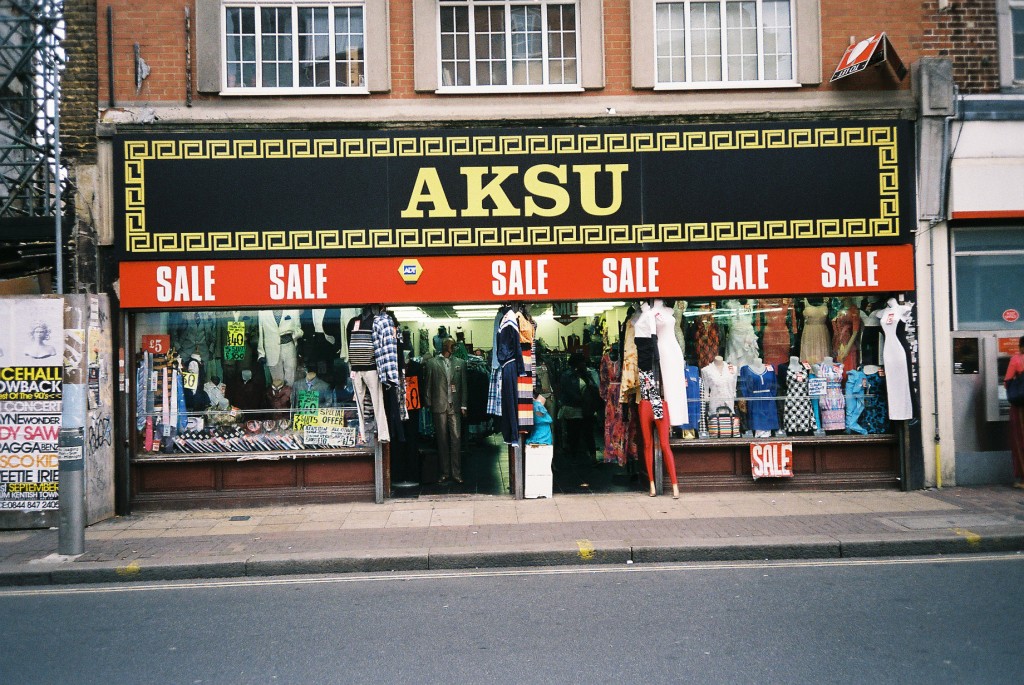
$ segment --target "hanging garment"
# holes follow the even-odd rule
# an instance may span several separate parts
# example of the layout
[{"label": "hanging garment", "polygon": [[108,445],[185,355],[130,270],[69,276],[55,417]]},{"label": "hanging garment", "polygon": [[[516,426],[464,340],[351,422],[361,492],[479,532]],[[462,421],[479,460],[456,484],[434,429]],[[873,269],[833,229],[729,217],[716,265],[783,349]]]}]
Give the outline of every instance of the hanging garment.
[{"label": "hanging garment", "polygon": [[734,365],[722,362],[721,366],[713,362],[701,370],[701,377],[703,385],[707,390],[707,400],[706,415],[714,415],[720,407],[725,407],[734,413],[737,388],[738,371]]},{"label": "hanging garment", "polygon": [[826,393],[820,400],[822,428],[827,431],[844,430],[846,425],[845,406],[845,398],[842,387],[843,371],[842,365],[837,363],[826,363],[822,362],[818,367],[816,376],[826,379]]},{"label": "hanging garment", "polygon": [[501,383],[501,424],[504,441],[508,444],[514,444],[518,442],[519,427],[518,422],[518,378],[524,372],[518,318],[514,310],[509,310],[502,319],[499,329],[497,352],[502,374]]},{"label": "hanging garment", "polygon": [[867,434],[867,430],[858,422],[865,409],[865,400],[866,378],[862,371],[855,369],[847,372],[845,389],[846,407],[846,432],[863,435]]},{"label": "hanging garment", "polygon": [[494,318],[491,358],[491,370],[488,394],[487,413],[497,417],[501,417],[501,365],[498,360],[498,331],[504,316],[508,311],[509,307],[500,307]]},{"label": "hanging garment", "polygon": [[625,408],[619,401],[620,391],[621,365],[620,361],[613,361],[606,352],[601,359],[599,371],[600,382],[599,387],[601,396],[605,403],[604,414],[604,440],[603,461],[607,463],[616,463],[622,466],[626,464],[626,449],[627,427]]},{"label": "hanging garment", "polygon": [[723,305],[732,310],[733,314],[730,320],[726,341],[725,360],[735,365],[737,369],[752,364],[760,355],[757,338],[752,322],[753,314],[751,305],[742,304],[737,300],[728,300]]},{"label": "hanging garment", "polygon": [[783,426],[786,433],[810,433],[817,429],[817,424],[808,391],[808,385],[809,375],[807,369],[802,365],[789,364],[786,370],[786,387]]},{"label": "hanging garment", "polygon": [[655,321],[659,359],[661,395],[670,409],[669,423],[673,426],[681,425],[687,422],[687,412],[685,380],[685,363],[683,353],[674,335],[676,322],[671,310],[664,307],[654,307]]},{"label": "hanging garment", "polygon": [[755,372],[750,366],[744,366],[740,372],[739,383],[741,390],[742,397],[746,400],[748,421],[750,429],[756,431],[770,431],[779,429],[778,412],[776,405],[777,387],[777,379],[775,369],[770,365],[764,365],[764,369],[759,373]]},{"label": "hanging garment", "polygon": [[519,433],[529,434],[534,423],[533,394],[535,383],[534,352],[535,336],[535,324],[522,313],[518,311],[517,320],[519,329],[521,353],[523,361],[523,371],[517,378],[518,417]]},{"label": "hanging garment", "polygon": [[862,364],[869,365],[880,365],[882,362],[880,354],[882,330],[879,318],[872,314],[866,314],[861,311],[862,325],[860,344],[860,355]]},{"label": "hanging garment", "polygon": [[827,321],[828,307],[826,303],[816,306],[805,300],[803,332],[801,336],[799,357],[804,361],[813,365],[818,364],[831,354],[831,348]]},{"label": "hanging garment", "polygon": [[684,370],[686,380],[687,416],[687,422],[680,427],[684,430],[693,430],[695,431],[699,429],[701,410],[702,385],[700,379],[700,369],[692,365],[687,365]]},{"label": "hanging garment", "polygon": [[874,373],[865,373],[865,384],[864,410],[860,418],[860,424],[866,429],[869,434],[883,434],[889,432],[888,406],[887,396],[886,379],[881,370]]},{"label": "hanging garment", "polygon": [[636,402],[639,385],[637,348],[635,341],[635,324],[639,317],[640,312],[636,312],[632,318],[625,325],[625,332],[623,337],[622,370],[619,401],[623,403]]},{"label": "hanging garment", "polygon": [[792,298],[771,298],[760,300],[758,306],[762,309],[765,321],[765,326],[763,332],[763,361],[776,367],[786,362],[790,355],[792,346],[791,331],[795,336],[797,329],[797,321]]},{"label": "hanging garment", "polygon": [[861,322],[860,311],[855,305],[839,312],[832,322],[833,332],[832,344],[833,348],[833,358],[843,365],[845,372],[855,369],[859,365],[857,341],[858,334],[861,329]]},{"label": "hanging garment", "polygon": [[907,338],[907,323],[910,317],[910,307],[897,304],[879,312],[883,332],[885,337],[882,351],[886,380],[889,416],[889,420],[908,420],[913,418],[913,410],[910,380],[910,347]]},{"label": "hanging garment", "polygon": [[720,340],[719,328],[710,312],[699,317],[696,328],[696,344],[698,367],[703,368],[712,363],[719,352]]}]

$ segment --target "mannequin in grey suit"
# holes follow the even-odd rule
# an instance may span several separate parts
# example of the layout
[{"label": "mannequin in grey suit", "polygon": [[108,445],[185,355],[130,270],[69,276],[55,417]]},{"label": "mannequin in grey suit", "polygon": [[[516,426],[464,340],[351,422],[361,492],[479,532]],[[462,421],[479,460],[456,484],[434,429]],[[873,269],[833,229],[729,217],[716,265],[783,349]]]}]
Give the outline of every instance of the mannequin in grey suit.
[{"label": "mannequin in grey suit", "polygon": [[282,380],[290,386],[295,380],[297,361],[296,343],[303,334],[300,324],[300,310],[260,310],[258,317],[260,336],[258,347],[258,354],[261,360],[265,362],[270,371],[273,380]]},{"label": "mannequin in grey suit", "polygon": [[441,354],[431,359],[426,366],[425,406],[431,410],[439,451],[441,483],[450,478],[462,484],[460,448],[462,419],[467,413],[466,399],[467,395],[467,374],[465,362],[451,355],[456,342],[450,338],[443,340]]}]

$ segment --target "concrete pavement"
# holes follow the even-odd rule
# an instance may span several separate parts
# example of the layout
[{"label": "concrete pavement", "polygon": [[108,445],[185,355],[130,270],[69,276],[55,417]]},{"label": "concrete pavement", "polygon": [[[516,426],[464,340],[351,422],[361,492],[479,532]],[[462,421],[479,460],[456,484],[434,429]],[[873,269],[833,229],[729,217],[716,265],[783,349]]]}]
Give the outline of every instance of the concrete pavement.
[{"label": "concrete pavement", "polygon": [[904,492],[894,491],[684,493],[678,501],[666,496],[651,498],[642,493],[557,496],[550,500],[515,501],[505,497],[477,496],[411,500],[393,499],[384,504],[356,503],[148,512],[101,522],[86,529],[86,552],[74,559],[56,556],[57,530],[0,531],[0,585],[52,584],[323,573],[549,565],[890,556],[1024,550],[1024,491],[1005,486]]}]

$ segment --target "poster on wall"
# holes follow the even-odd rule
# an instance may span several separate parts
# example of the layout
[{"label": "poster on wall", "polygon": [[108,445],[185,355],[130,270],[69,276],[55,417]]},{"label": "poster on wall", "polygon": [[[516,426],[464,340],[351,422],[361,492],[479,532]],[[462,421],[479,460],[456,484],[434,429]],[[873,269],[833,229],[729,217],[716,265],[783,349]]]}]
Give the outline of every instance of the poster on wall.
[{"label": "poster on wall", "polygon": [[58,510],[58,437],[60,429],[63,388],[63,356],[60,351],[63,334],[63,300],[55,298],[2,298],[0,302],[0,321],[9,322],[0,333],[0,512]]}]

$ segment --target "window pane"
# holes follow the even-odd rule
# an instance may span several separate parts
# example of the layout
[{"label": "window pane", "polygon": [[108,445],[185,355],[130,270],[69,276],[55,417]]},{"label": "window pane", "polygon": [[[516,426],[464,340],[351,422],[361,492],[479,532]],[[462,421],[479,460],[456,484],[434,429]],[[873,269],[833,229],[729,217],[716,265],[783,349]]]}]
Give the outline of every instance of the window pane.
[{"label": "window pane", "polygon": [[1014,80],[1019,81],[1024,80],[1024,9],[1019,9],[1015,8],[1011,10],[1011,17],[1013,36],[1013,62]]},{"label": "window pane", "polygon": [[335,86],[360,86],[365,85],[365,71],[364,38],[362,32],[363,21],[362,17],[363,9],[359,7],[337,7],[335,11],[335,39],[336,81]]},{"label": "window pane", "polygon": [[757,44],[756,3],[748,1],[727,3],[727,30],[726,34],[728,61],[728,81],[757,80]]},{"label": "window pane", "polygon": [[721,19],[719,3],[703,2],[690,3],[691,48],[691,62],[693,73],[690,80],[695,82],[706,81],[722,81]]},{"label": "window pane", "polygon": [[298,43],[299,87],[327,87],[331,85],[330,71],[328,7],[299,7],[298,12]]},{"label": "window pane", "polygon": [[256,86],[256,53],[255,8],[229,8],[225,9],[226,83],[228,88]]},{"label": "window pane", "polygon": [[[682,82],[686,80],[684,55],[685,43],[685,7],[683,3],[664,3],[656,6],[656,46],[658,77],[658,81],[663,83]],[[702,32],[700,40],[704,40]]]},{"label": "window pane", "polygon": [[954,248],[957,253],[972,251],[991,251],[1024,250],[1024,231],[1004,228],[984,229],[963,229],[955,231],[955,239]]},{"label": "window pane", "polygon": [[790,16],[789,0],[764,0],[762,7],[763,14],[764,36],[765,71],[764,78],[770,80],[789,80],[793,79],[792,52],[792,28]]},{"label": "window pane", "polygon": [[[1010,324],[1002,320],[1002,313],[1008,308],[1018,308],[1024,300],[1024,254],[1008,255],[956,256],[956,288],[958,328],[1002,328],[1019,327],[1019,323]],[[1018,232],[1018,240],[1023,237]]]}]

